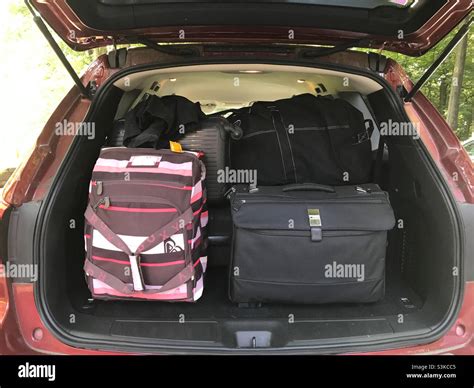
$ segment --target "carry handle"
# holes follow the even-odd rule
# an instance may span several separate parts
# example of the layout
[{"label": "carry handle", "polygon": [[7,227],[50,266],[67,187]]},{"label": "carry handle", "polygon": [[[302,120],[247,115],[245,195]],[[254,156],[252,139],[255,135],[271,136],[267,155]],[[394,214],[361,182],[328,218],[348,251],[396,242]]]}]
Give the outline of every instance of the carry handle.
[{"label": "carry handle", "polygon": [[228,122],[224,123],[223,127],[226,132],[228,132],[233,140],[240,140],[243,136],[243,129],[238,126]]},{"label": "carry handle", "polygon": [[239,126],[231,124],[228,120],[223,117],[212,117],[207,120],[213,122],[217,125],[218,125],[227,133],[229,133],[230,137],[234,140],[240,140],[243,136],[243,130]]},{"label": "carry handle", "polygon": [[330,193],[335,193],[335,191],[333,187],[326,185],[311,183],[305,183],[301,184],[294,184],[288,185],[283,187],[282,191],[284,192],[301,191],[320,191]]}]

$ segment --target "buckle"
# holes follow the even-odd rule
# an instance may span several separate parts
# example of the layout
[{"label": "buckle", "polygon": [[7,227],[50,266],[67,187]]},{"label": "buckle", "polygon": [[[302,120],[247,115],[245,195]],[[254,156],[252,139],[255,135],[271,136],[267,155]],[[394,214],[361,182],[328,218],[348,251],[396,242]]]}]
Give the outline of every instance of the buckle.
[{"label": "buckle", "polygon": [[368,131],[367,129],[366,131],[357,134],[357,144],[364,142],[369,140],[370,138]]},{"label": "buckle", "polygon": [[129,258],[132,278],[134,291],[142,291],[144,290],[144,286],[142,280],[141,271],[139,265],[139,254],[138,256],[134,255],[130,255]]}]

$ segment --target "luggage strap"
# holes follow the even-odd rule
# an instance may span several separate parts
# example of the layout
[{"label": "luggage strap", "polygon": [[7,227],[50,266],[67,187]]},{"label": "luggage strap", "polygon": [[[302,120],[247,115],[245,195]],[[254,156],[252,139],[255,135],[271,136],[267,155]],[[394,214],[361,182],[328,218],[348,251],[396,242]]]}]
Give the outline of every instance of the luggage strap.
[{"label": "luggage strap", "polygon": [[[135,286],[126,283],[108,272],[93,264],[90,260],[86,259],[84,267],[85,272],[90,276],[101,281],[119,292],[126,294],[131,294],[136,291]],[[181,271],[165,283],[160,289],[142,290],[141,292],[145,294],[157,294],[172,290],[184,284],[194,276],[194,264],[191,262]]]},{"label": "luggage strap", "polygon": [[286,183],[294,181],[297,182],[297,177],[296,164],[294,159],[293,154],[292,148],[287,129],[284,124],[283,119],[280,112],[276,106],[269,107],[271,115],[272,121],[273,126],[277,136],[277,140],[279,144],[280,150],[283,169],[285,176]]},{"label": "luggage strap", "polygon": [[[294,178],[294,182],[298,183],[296,164],[294,158],[290,139],[281,114],[277,107],[273,106],[269,107],[275,132],[276,132],[280,148],[281,157],[285,178],[289,182],[293,181],[292,178]],[[328,139],[336,164],[343,174],[346,171],[341,160],[338,150],[341,149],[344,143],[344,138],[337,137],[332,133],[333,128],[342,126],[341,125],[339,117],[337,119],[322,113],[324,110],[329,111],[329,109],[321,109],[321,115],[325,121],[325,130],[328,136]],[[364,132],[358,135],[358,141],[361,140],[360,136],[361,134],[367,137],[369,131],[365,128]],[[329,101],[323,100],[319,101],[326,103]],[[328,121],[328,116],[331,120],[331,122]],[[326,108],[327,104],[323,107]]]},{"label": "luggage strap", "polygon": [[384,136],[380,135],[379,144],[378,150],[377,150],[375,163],[373,173],[373,182],[379,183],[381,176],[382,172],[383,162],[385,150],[386,140]]},{"label": "luggage strap", "polygon": [[88,274],[99,279],[113,288],[119,290],[124,293],[130,293],[134,291],[142,291],[148,293],[161,293],[177,287],[192,278],[194,271],[192,260],[189,260],[189,264],[180,272],[158,290],[145,290],[139,260],[140,254],[145,251],[149,250],[164,241],[179,230],[183,229],[184,233],[185,247],[185,260],[191,257],[187,240],[186,225],[193,221],[194,215],[192,208],[189,208],[177,217],[153,233],[142,242],[138,247],[135,252],[132,252],[126,243],[101,220],[93,209],[89,203],[84,216],[91,226],[96,229],[112,244],[129,256],[131,267],[133,283],[133,287],[123,282],[117,278],[96,266],[87,259],[84,268]]}]

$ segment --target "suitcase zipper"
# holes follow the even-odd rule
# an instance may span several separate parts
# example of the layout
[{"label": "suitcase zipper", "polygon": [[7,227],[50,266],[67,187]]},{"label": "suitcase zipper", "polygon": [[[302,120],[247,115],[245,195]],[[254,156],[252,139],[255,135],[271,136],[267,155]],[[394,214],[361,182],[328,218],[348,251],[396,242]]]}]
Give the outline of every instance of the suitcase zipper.
[{"label": "suitcase zipper", "polygon": [[[129,181],[117,179],[116,180],[100,181],[94,181],[97,186],[97,194],[100,195],[99,190],[103,192],[103,188],[110,185],[121,184],[121,185],[125,184],[129,184],[146,185],[154,186],[153,182],[149,180],[129,180]],[[160,179],[161,184],[162,183],[169,184],[169,185],[174,187],[179,188],[183,187],[185,185],[179,184],[177,186],[176,182],[172,181],[167,181]],[[99,185],[102,187],[99,189]]]},{"label": "suitcase zipper", "polygon": [[[276,230],[266,229],[245,229],[253,232],[258,234],[270,236],[291,237],[303,237],[307,238],[311,237],[311,231],[307,230],[282,230],[274,229]],[[330,229],[328,230],[322,230],[323,237],[334,237],[353,236],[357,236],[370,235],[377,232],[381,232],[378,230],[366,230]]]},{"label": "suitcase zipper", "polygon": [[[119,195],[117,196],[113,196],[114,201],[123,202],[151,203],[154,204],[162,204],[167,205],[176,210],[178,214],[182,214],[179,208],[172,202],[164,198],[147,196],[123,196]],[[99,205],[104,205],[104,208],[109,208],[112,204],[111,197],[107,196],[100,199],[93,207],[94,210],[96,210],[101,206]]]},{"label": "suitcase zipper", "polygon": [[[155,152],[158,150],[153,149],[149,149],[143,148],[143,154],[147,154],[147,153],[158,156],[167,155],[176,155],[176,153],[170,150],[166,149],[160,149],[159,152]],[[127,150],[127,156],[131,156],[129,152],[130,148],[124,147],[110,147],[102,149],[101,154],[102,156],[109,153],[111,151]],[[198,156],[191,152],[186,151],[179,154],[182,155],[186,155],[193,159],[198,160],[196,161],[201,161]]]},{"label": "suitcase zipper", "polygon": [[[308,199],[290,198],[287,196],[275,194],[269,194],[265,196],[264,194],[258,195],[256,191],[255,194],[249,193],[240,193],[233,187],[226,193],[231,201],[233,209],[237,211],[241,208],[242,205],[247,203],[256,204],[324,204],[328,203],[349,204],[374,204],[385,203],[386,199],[386,196],[384,192],[374,192],[370,189],[366,189],[358,185],[354,190],[358,193],[357,196],[347,196],[335,198],[317,199]],[[238,194],[245,196],[247,199],[240,199]],[[276,197],[282,199],[272,199],[271,197],[275,198]]]},{"label": "suitcase zipper", "polygon": [[[153,187],[155,186],[159,186],[163,187],[165,185],[172,189],[176,188],[177,189],[182,189],[185,185],[178,185],[174,182],[168,181],[160,181],[164,184],[156,184],[156,185],[152,183],[148,180],[135,180],[131,181],[117,180],[112,180],[110,181],[94,181],[97,187],[96,191],[97,197],[103,195],[106,187],[116,185],[136,185]],[[93,206],[94,210],[103,203],[100,203]],[[171,202],[169,203],[173,206],[176,206]],[[157,198],[155,197],[149,197],[152,198]],[[142,202],[141,200],[137,202]],[[191,190],[188,191],[191,193]],[[138,198],[144,198],[143,197]]]},{"label": "suitcase zipper", "polygon": [[239,211],[243,204],[284,204],[307,205],[311,205],[330,204],[334,203],[341,204],[382,204],[386,202],[381,199],[372,199],[368,200],[366,199],[356,200],[348,198],[344,199],[340,199],[308,200],[289,200],[285,197],[286,201],[284,200],[279,200],[263,199],[253,198],[250,200],[244,199],[244,200],[236,198],[233,202],[232,207],[235,211]]}]

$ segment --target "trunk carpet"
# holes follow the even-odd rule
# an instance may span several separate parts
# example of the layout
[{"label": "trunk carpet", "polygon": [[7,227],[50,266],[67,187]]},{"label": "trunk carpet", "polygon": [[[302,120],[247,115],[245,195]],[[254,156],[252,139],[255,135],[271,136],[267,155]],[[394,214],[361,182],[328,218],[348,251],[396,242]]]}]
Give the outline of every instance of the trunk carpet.
[{"label": "trunk carpet", "polygon": [[[113,301],[94,301],[95,308],[90,311],[96,316],[118,319],[132,319],[136,320],[145,319],[176,320],[180,314],[184,314],[187,320],[253,319],[286,319],[291,313],[300,319],[358,319],[382,317],[417,311],[421,305],[421,301],[411,289],[399,279],[391,278],[387,279],[385,298],[380,302],[369,304],[298,305],[267,304],[257,308],[245,308],[239,307],[228,299],[228,269],[224,267],[210,267],[206,275],[204,295],[195,303],[177,303],[145,302]],[[408,302],[402,303],[401,298],[407,298]]]}]

